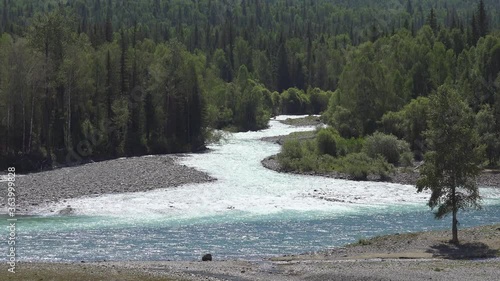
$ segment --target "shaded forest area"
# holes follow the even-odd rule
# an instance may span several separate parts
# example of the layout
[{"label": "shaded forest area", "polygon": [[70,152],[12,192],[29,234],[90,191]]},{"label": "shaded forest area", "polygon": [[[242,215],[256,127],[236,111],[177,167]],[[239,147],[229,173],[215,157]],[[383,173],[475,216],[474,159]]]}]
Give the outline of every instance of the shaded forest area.
[{"label": "shaded forest area", "polygon": [[426,148],[423,133],[427,127],[428,96],[444,85],[455,89],[473,111],[481,140],[486,146],[488,165],[495,166],[500,158],[500,33],[500,2],[495,0],[479,1],[453,0],[395,0],[376,3],[366,0],[349,1],[337,0],[247,0],[235,1],[213,0],[154,0],[150,1],[110,0],[49,1],[3,0],[0,7],[0,169],[13,165],[20,171],[34,171],[89,161],[136,155],[184,152],[202,150],[213,129],[226,129],[234,131],[258,130],[266,127],[270,116],[278,114],[324,113],[324,118],[346,142],[362,139],[378,131],[394,135],[406,141],[417,160]]}]

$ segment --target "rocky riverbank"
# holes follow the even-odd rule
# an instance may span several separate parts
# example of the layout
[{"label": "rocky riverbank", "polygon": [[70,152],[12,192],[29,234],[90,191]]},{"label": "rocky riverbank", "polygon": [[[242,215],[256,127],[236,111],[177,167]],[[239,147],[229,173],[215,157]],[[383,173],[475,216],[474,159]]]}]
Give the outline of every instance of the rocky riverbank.
[{"label": "rocky riverbank", "polygon": [[[277,154],[272,156],[268,157],[261,161],[262,164],[265,168],[282,173],[286,172],[291,173],[305,175],[321,176],[330,178],[352,180],[352,178],[348,175],[334,171],[328,172],[309,172],[289,171],[285,171],[281,166],[277,159]],[[419,177],[419,173],[417,169],[410,170],[406,169],[397,169],[394,174],[390,176],[389,182],[407,185],[415,185]],[[477,181],[479,186],[490,187],[500,187],[500,172],[486,170],[479,176]],[[369,176],[367,180],[374,181],[380,181],[380,178],[375,176]]]},{"label": "rocky riverbank", "polygon": [[[218,260],[215,254],[213,262],[189,261],[116,262],[76,263],[70,264],[48,263],[20,263],[17,272],[10,280],[117,280],[233,280],[240,281],[261,280],[290,281],[307,280],[311,281],[336,280],[451,280],[497,280],[500,266],[500,225],[491,225],[459,230],[460,245],[448,243],[451,236],[450,230],[400,234],[377,237],[334,249],[309,254],[286,256],[254,261],[235,260],[231,261]],[[6,270],[7,264],[2,264],[0,270]]]},{"label": "rocky riverbank", "polygon": [[[15,183],[16,187],[16,205],[19,214],[29,214],[43,205],[64,201],[65,199],[106,194],[147,191],[161,188],[174,187],[191,183],[199,183],[216,180],[207,174],[178,163],[178,159],[181,155],[175,156],[166,155],[162,156],[149,156],[130,158],[124,158],[87,164],[75,167],[63,168],[44,172],[25,175],[17,175]],[[7,188],[0,188],[0,212],[6,213],[6,206]]]}]

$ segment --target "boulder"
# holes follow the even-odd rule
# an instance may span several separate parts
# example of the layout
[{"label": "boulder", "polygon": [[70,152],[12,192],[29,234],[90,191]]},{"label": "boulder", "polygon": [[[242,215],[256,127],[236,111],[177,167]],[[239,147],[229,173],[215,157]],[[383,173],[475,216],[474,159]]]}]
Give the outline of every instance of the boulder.
[{"label": "boulder", "polygon": [[212,255],[210,254],[205,254],[204,256],[203,254],[202,261],[212,261]]}]

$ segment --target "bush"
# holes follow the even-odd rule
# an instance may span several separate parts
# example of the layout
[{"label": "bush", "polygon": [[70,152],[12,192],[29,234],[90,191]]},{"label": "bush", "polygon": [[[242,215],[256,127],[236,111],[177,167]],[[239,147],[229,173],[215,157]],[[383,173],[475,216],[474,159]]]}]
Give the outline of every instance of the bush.
[{"label": "bush", "polygon": [[400,158],[399,165],[403,167],[409,167],[413,166],[414,154],[411,152],[406,152],[402,154]]},{"label": "bush", "polygon": [[390,180],[391,176],[391,174],[393,174],[395,169],[394,165],[391,164],[386,161],[383,157],[380,156],[375,159],[374,160],[372,166],[372,173],[378,175],[382,181],[386,181]]},{"label": "bush", "polygon": [[362,151],[370,157],[375,159],[379,156],[383,157],[390,163],[394,165],[400,165],[401,155],[407,153],[411,153],[408,143],[402,140],[398,140],[395,136],[391,135],[387,135],[377,132],[371,136],[367,137]]},{"label": "bush", "polygon": [[394,166],[386,161],[383,157],[380,156],[374,159],[370,157],[364,153],[352,153],[338,160],[336,164],[336,170],[343,173],[347,174],[355,180],[367,180],[369,175],[375,175],[379,176],[381,180],[386,180],[390,179],[390,175],[394,172]]},{"label": "bush", "polygon": [[367,180],[368,176],[372,170],[372,165],[373,159],[364,153],[352,153],[341,159],[340,160],[339,166],[337,170],[350,176],[355,180]]},{"label": "bush", "polygon": [[403,126],[405,119],[404,121],[405,115],[401,112],[389,112],[385,114],[384,114],[379,123],[380,128],[381,126],[381,131],[382,131],[387,134],[391,134],[396,136],[399,138],[403,138],[405,137],[405,133],[403,129],[404,125]]},{"label": "bush", "polygon": [[357,245],[366,246],[371,245],[372,243],[371,241],[367,239],[362,239],[362,238],[358,240]]},{"label": "bush", "polygon": [[332,156],[326,154],[317,157],[317,171],[322,172],[330,172],[334,170],[335,170],[335,166],[337,159]]},{"label": "bush", "polygon": [[358,116],[354,113],[342,107],[337,107],[333,115],[333,124],[335,128],[339,131],[342,137],[347,138],[356,138],[361,136],[363,131],[363,127],[361,122],[359,120]]},{"label": "bush", "polygon": [[281,151],[281,153],[279,153],[277,158],[283,169],[288,170],[295,170],[297,167],[298,162],[299,162],[303,155],[302,151],[302,147],[301,147],[299,142],[295,140],[289,140],[291,141],[286,141],[283,145]]},{"label": "bush", "polygon": [[318,133],[316,138],[316,142],[319,155],[322,155],[327,154],[336,158],[337,154],[336,132],[331,129],[321,129]]},{"label": "bush", "polygon": [[284,170],[289,171],[298,171],[302,172],[317,171],[320,169],[320,166],[326,166],[321,164],[322,157],[318,157],[316,153],[316,143],[311,141],[286,140],[282,147],[281,153],[279,153],[277,159],[280,164]]},{"label": "bush", "polygon": [[339,137],[338,137],[336,141],[337,141],[337,154],[340,156],[345,156],[352,153],[358,153],[362,151],[364,144],[364,139],[360,138],[354,138],[346,139]]}]

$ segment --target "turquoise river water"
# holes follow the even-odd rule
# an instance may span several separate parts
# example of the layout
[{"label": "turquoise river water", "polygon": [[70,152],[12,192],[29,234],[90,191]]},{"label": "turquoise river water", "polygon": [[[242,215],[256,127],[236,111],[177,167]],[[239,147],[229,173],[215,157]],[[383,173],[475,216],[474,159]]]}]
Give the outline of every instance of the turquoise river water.
[{"label": "turquoise river water", "polygon": [[[62,205],[53,205],[52,209],[61,209],[68,203],[77,210],[76,216],[55,216],[46,209],[39,210],[39,215],[17,218],[17,254],[20,261],[66,261],[135,260],[197,260],[202,254],[210,252],[218,259],[254,259],[276,255],[307,252],[343,245],[361,239],[385,234],[448,228],[450,223],[449,217],[441,221],[434,220],[433,215],[426,205],[429,193],[416,193],[415,187],[395,184],[374,182],[355,182],[318,177],[282,174],[265,169],[259,161],[280,151],[278,145],[261,141],[262,137],[284,135],[292,132],[314,129],[310,127],[295,128],[271,120],[269,129],[258,132],[236,133],[229,137],[227,143],[210,146],[211,152],[202,154],[191,154],[180,159],[182,163],[206,172],[215,177],[217,181],[138,193],[107,195],[90,198],[72,199]],[[500,222],[500,189],[482,187],[484,209],[480,211],[461,212],[459,216],[461,227],[467,227]],[[314,189],[340,201],[335,203],[312,196]]]}]

